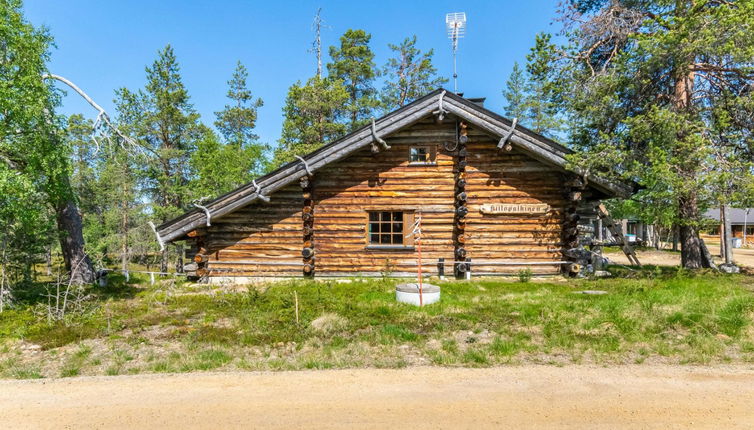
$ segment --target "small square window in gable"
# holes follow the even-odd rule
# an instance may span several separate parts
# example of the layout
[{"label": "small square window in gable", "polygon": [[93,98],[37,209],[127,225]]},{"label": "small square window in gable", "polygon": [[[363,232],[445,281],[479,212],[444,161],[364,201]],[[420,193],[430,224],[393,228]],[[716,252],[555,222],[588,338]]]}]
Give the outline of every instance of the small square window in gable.
[{"label": "small square window in gable", "polygon": [[409,152],[408,156],[410,165],[432,165],[436,163],[436,145],[411,145],[409,148]]}]

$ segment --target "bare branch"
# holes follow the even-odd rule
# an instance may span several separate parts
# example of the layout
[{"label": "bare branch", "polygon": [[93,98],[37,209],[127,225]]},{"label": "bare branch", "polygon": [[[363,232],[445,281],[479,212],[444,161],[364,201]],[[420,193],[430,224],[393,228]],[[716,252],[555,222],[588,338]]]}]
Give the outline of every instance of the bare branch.
[{"label": "bare branch", "polygon": [[133,147],[138,147],[135,141],[119,130],[111,121],[109,116],[103,108],[98,104],[87,94],[71,81],[59,75],[51,74],[43,74],[42,79],[52,79],[57,80],[65,84],[72,89],[88,102],[93,107],[98,111],[98,114],[93,127],[93,133],[92,138],[97,146],[97,152],[101,144],[97,137],[100,136],[110,142],[110,132],[114,133],[125,143]]}]

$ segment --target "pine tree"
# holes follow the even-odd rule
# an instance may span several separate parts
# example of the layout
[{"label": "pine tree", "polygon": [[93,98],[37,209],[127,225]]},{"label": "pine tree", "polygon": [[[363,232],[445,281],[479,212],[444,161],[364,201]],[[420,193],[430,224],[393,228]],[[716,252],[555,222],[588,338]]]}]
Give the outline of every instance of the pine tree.
[{"label": "pine tree", "polygon": [[299,81],[290,87],[284,108],[284,121],[281,136],[274,157],[273,166],[278,166],[294,159],[293,155],[300,155],[313,151],[322,145],[343,135],[347,129],[346,125],[337,121],[338,109],[348,101],[349,95],[339,79],[321,78],[315,76],[307,81],[303,86]]},{"label": "pine tree", "polygon": [[[194,109],[180,75],[180,69],[172,47],[168,45],[158,53],[158,59],[146,69],[147,83],[144,90],[140,90],[135,93],[124,88],[118,91],[116,100],[121,122],[124,126],[148,151],[139,173],[142,189],[151,204],[151,209],[157,219],[163,222],[178,215],[190,207],[190,202],[195,193],[190,187],[193,174],[190,161],[191,155],[195,150],[197,141],[201,136],[198,122],[199,116]],[[167,249],[162,253],[161,270],[167,270]]]},{"label": "pine tree", "polygon": [[518,63],[514,62],[513,68],[509,77],[506,83],[506,89],[502,91],[506,100],[505,115],[512,119],[516,117],[520,123],[527,123],[526,110],[526,106],[528,94],[527,93],[528,83],[525,76]]},{"label": "pine tree", "polygon": [[645,206],[673,208],[673,223],[679,227],[682,265],[687,268],[709,267],[711,263],[699,234],[705,223],[701,215],[703,208],[716,198],[710,193],[728,187],[726,170],[732,167],[747,178],[753,171],[754,100],[751,89],[754,85],[754,72],[750,64],[754,47],[753,30],[754,2],[663,1],[619,2],[604,0],[573,1],[564,9],[562,19],[569,29],[570,53],[560,75],[569,78],[570,90],[566,99],[572,124],[572,143],[579,152],[571,163],[595,173],[639,181],[643,188],[634,198]]},{"label": "pine tree", "polygon": [[227,96],[233,104],[226,105],[222,111],[216,113],[217,118],[215,125],[222,135],[226,144],[232,145],[237,148],[247,150],[245,156],[250,156],[253,164],[249,170],[253,173],[259,173],[263,164],[263,158],[265,146],[258,142],[259,138],[254,132],[258,115],[257,111],[264,104],[261,98],[254,98],[247,85],[248,72],[245,66],[239,61],[228,84],[229,86]]},{"label": "pine tree", "polygon": [[200,137],[197,141],[197,149],[191,156],[191,164],[197,175],[192,188],[198,197],[210,197],[227,192],[251,181],[254,176],[260,174],[265,166],[265,153],[267,146],[259,142],[259,138],[254,132],[257,116],[257,109],[264,105],[261,99],[253,97],[247,86],[248,71],[239,61],[229,83],[229,89],[227,95],[232,103],[216,114],[217,118],[215,125],[223,137],[222,142],[215,132],[206,127],[201,127]]},{"label": "pine tree", "polygon": [[557,52],[556,47],[550,42],[551,36],[545,33],[536,34],[535,45],[527,56],[527,96],[524,105],[526,111],[527,125],[534,131],[550,137],[555,136],[562,130],[563,122],[560,113],[560,99],[562,91],[562,84],[558,78],[558,72],[555,66],[555,60]]},{"label": "pine tree", "polygon": [[374,112],[380,105],[374,83],[377,73],[374,62],[374,54],[369,47],[371,35],[362,30],[355,30],[349,29],[340,38],[340,47],[331,46],[329,52],[332,62],[327,65],[329,76],[333,80],[341,80],[349,96],[347,102],[339,113],[340,121],[347,125],[347,131],[350,132],[368,123]]},{"label": "pine tree", "polygon": [[382,108],[386,111],[391,111],[407,104],[441,86],[449,80],[436,76],[437,70],[432,63],[433,52],[432,48],[424,54],[416,46],[417,39],[415,35],[405,39],[400,45],[388,44],[389,48],[394,52],[395,57],[389,59],[383,70],[383,75],[387,77],[382,92]]}]

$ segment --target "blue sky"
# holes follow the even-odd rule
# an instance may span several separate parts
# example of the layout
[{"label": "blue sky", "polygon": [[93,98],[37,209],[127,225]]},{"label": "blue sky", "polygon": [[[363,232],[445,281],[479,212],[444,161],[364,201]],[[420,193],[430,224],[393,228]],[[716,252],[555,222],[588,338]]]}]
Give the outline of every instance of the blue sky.
[{"label": "blue sky", "polygon": [[[487,97],[487,106],[500,113],[504,104],[501,92],[514,61],[523,62],[539,31],[556,31],[558,26],[552,24],[557,5],[557,0],[499,1],[411,1],[383,0],[376,2],[346,1],[296,1],[92,0],[25,0],[26,17],[34,24],[47,26],[55,38],[57,47],[53,52],[50,70],[74,81],[108,111],[113,112],[114,91],[122,86],[133,90],[143,87],[145,80],[144,68],[156,59],[156,52],[169,43],[173,46],[181,66],[182,75],[195,107],[206,124],[214,122],[214,113],[224,106],[228,80],[237,60],[241,60],[250,71],[249,85],[253,93],[265,100],[258,117],[257,132],[264,141],[274,143],[279,136],[282,122],[282,108],[288,87],[297,80],[305,80],[315,73],[316,61],[310,50],[313,37],[311,26],[314,14],[319,6],[328,27],[322,32],[325,48],[338,43],[339,36],[348,28],[360,28],[372,33],[371,46],[376,55],[375,62],[381,67],[390,56],[388,45],[416,33],[421,50],[435,49],[434,63],[444,77],[452,75],[451,48],[444,29],[444,17],[447,12],[465,11],[468,18],[467,36],[459,43],[459,89],[468,97]],[[63,114],[81,112],[93,118],[93,110],[70,91],[62,109]],[[452,89],[452,81],[445,86]]]}]

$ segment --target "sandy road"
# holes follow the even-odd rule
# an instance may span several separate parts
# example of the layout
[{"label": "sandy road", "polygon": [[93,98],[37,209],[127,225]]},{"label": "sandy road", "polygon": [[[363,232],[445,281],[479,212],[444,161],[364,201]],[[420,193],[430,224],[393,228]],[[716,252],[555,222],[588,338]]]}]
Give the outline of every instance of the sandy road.
[{"label": "sandy road", "polygon": [[754,428],[754,367],[688,367],[641,365],[615,367],[569,366],[565,367],[529,366],[480,369],[458,369],[425,367],[394,370],[369,369],[268,373],[207,373],[78,378],[35,381],[0,381],[0,428],[349,428],[579,428]]}]

